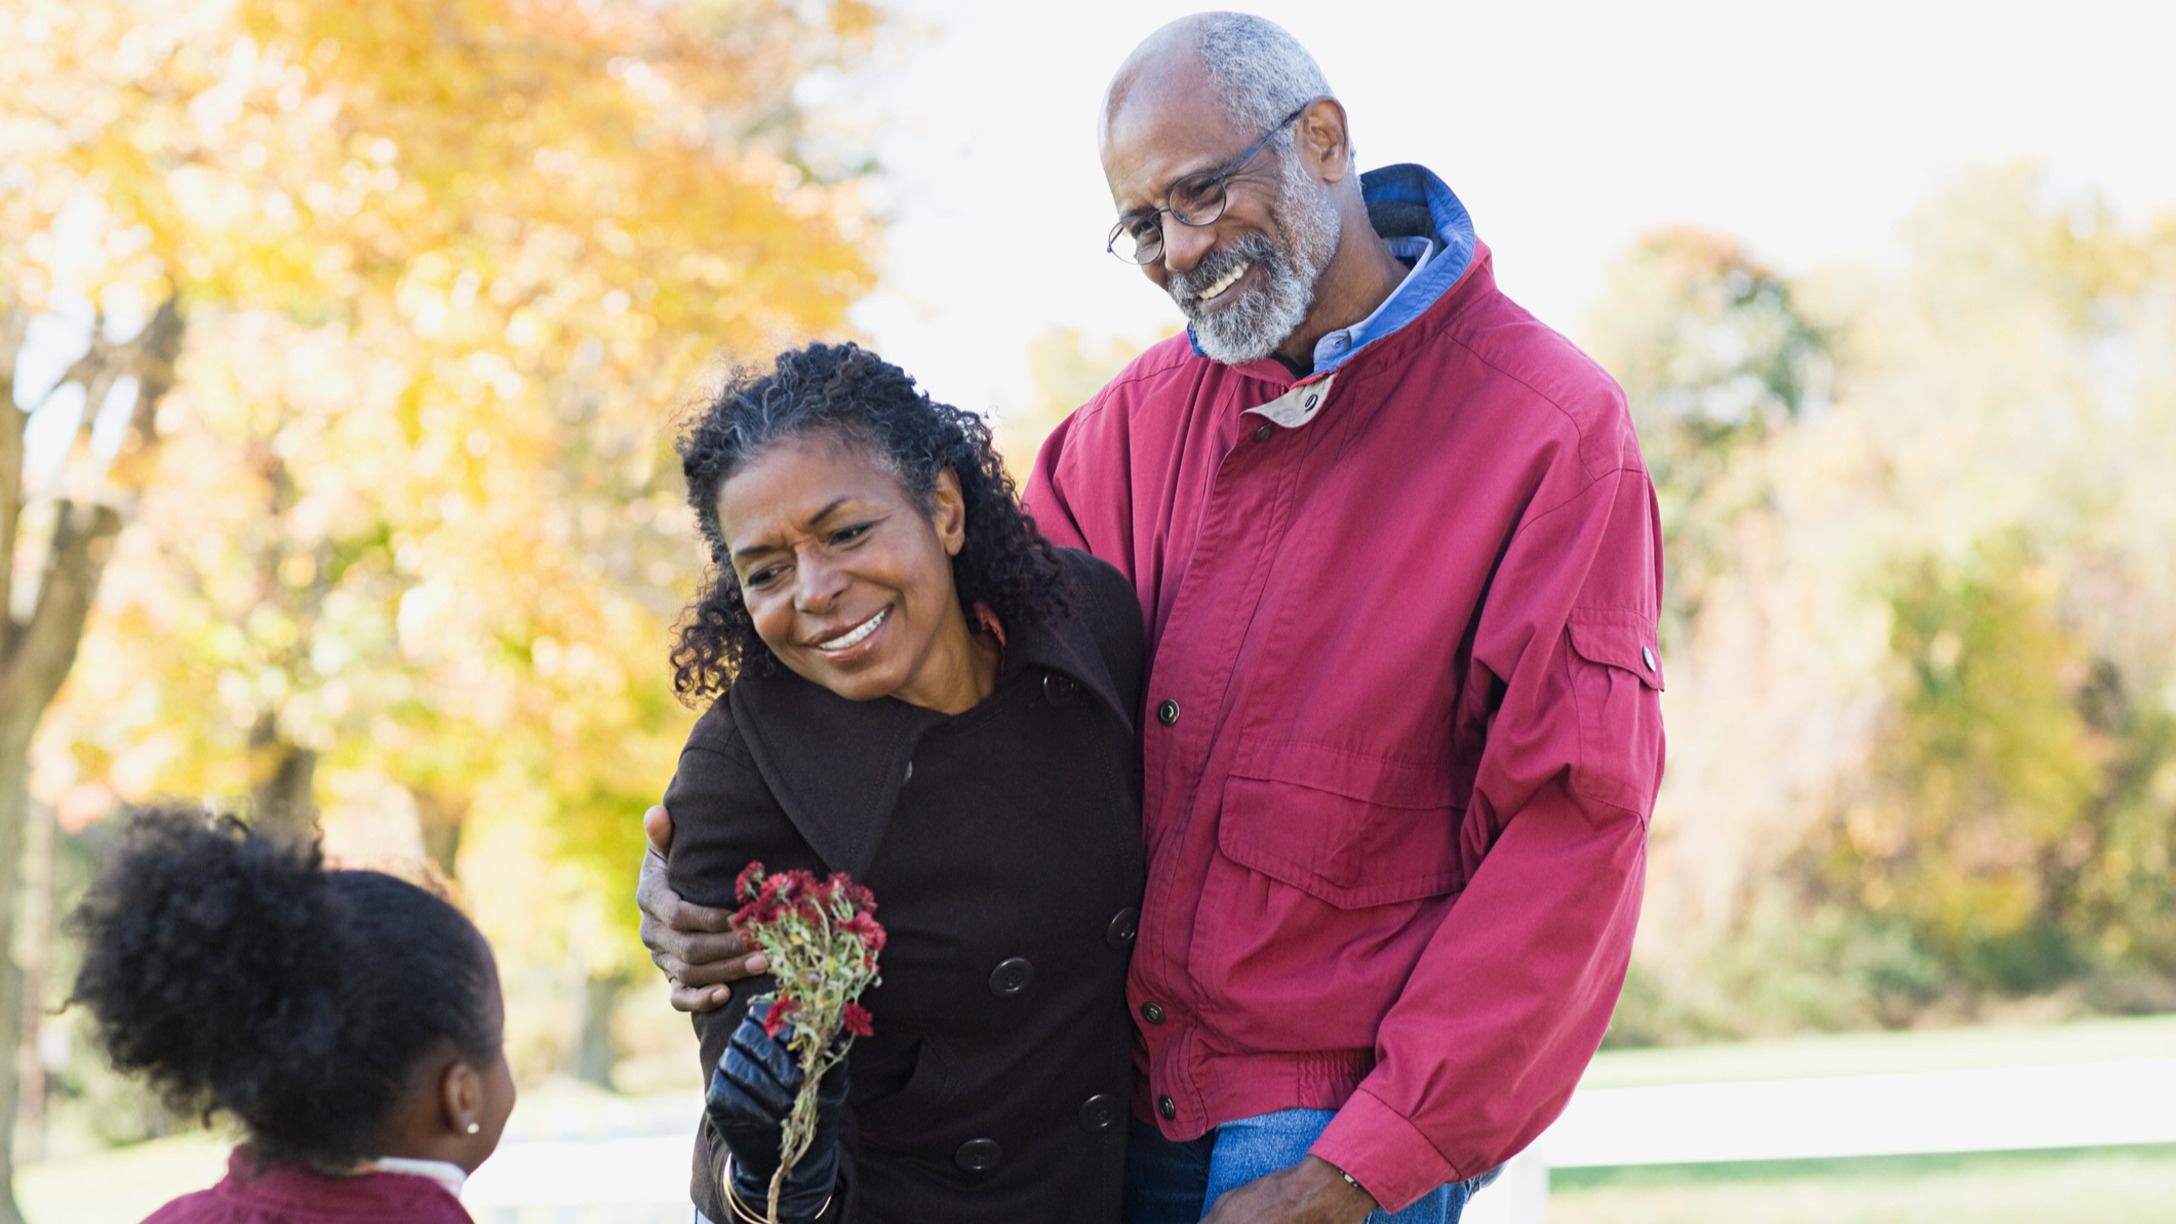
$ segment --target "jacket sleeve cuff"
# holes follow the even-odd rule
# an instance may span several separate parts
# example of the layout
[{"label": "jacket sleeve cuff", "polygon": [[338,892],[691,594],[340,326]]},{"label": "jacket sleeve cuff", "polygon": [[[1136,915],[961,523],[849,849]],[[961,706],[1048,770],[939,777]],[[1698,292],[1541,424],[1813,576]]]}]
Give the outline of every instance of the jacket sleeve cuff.
[{"label": "jacket sleeve cuff", "polygon": [[1464,1178],[1410,1122],[1361,1087],[1339,1111],[1309,1151],[1339,1168],[1359,1183],[1388,1212],[1398,1212],[1435,1188]]}]

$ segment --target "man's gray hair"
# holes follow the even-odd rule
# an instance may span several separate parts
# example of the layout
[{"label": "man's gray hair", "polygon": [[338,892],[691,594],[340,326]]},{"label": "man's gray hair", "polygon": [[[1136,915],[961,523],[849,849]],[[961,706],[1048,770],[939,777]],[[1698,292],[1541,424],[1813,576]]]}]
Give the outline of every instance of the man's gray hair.
[{"label": "man's gray hair", "polygon": [[[1265,131],[1308,102],[1332,92],[1316,61],[1294,37],[1275,23],[1250,14],[1221,12],[1197,15],[1196,48],[1211,81],[1237,126]],[[1287,147],[1293,138],[1290,129],[1279,135],[1278,145]]]}]

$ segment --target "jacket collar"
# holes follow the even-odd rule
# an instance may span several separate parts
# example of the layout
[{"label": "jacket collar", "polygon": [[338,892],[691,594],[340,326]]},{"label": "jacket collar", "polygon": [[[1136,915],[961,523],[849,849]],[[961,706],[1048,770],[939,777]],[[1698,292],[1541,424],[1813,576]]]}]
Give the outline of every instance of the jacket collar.
[{"label": "jacket collar", "polygon": [[[888,698],[869,701],[850,701],[784,668],[736,680],[726,695],[730,712],[762,778],[793,824],[828,868],[864,878],[880,845],[922,737],[953,717]],[[1049,625],[1031,626],[1010,635],[998,686],[1014,683],[1021,672],[1044,668],[1064,674],[1089,692],[1130,732],[1133,714],[1125,707],[1083,611]]]},{"label": "jacket collar", "polygon": [[[1383,238],[1426,237],[1438,248],[1411,281],[1399,287],[1361,345],[1345,354],[1340,364],[1378,339],[1390,335],[1417,319],[1464,275],[1476,254],[1477,240],[1472,218],[1454,192],[1436,174],[1417,164],[1395,164],[1364,173],[1360,181],[1372,228]],[[1260,375],[1280,384],[1306,382],[1330,371],[1320,368],[1297,379],[1272,356],[1235,368]],[[1195,356],[1207,359],[1190,324],[1186,333]]]}]

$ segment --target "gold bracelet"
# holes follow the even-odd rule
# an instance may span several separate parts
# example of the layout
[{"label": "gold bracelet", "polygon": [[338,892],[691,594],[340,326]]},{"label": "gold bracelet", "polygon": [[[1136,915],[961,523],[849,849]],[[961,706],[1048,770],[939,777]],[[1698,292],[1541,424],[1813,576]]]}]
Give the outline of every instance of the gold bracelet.
[{"label": "gold bracelet", "polygon": [[[732,1185],[732,1155],[728,1148],[721,1178],[721,1191],[729,1209],[743,1224],[771,1224],[766,1215],[756,1214],[740,1201]],[[820,1220],[835,1196],[835,1192],[828,1194],[813,1218]]]}]

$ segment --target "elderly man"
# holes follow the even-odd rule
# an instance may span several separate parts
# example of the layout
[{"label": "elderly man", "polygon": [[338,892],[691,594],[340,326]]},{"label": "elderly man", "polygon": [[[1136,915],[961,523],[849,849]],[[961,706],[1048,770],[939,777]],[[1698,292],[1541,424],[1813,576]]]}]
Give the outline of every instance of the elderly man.
[{"label": "elderly man", "polygon": [[[1145,353],[1051,435],[1026,495],[1044,532],[1114,563],[1135,582],[1151,646],[1143,806],[1150,875],[1127,996],[1144,1041],[1131,1162],[1133,1223],[1454,1221],[1474,1188],[1558,1115],[1603,1034],[1628,961],[1663,750],[1655,634],[1661,576],[1655,503],[1619,390],[1604,371],[1500,294],[1465,210],[1441,180],[1415,165],[1355,175],[1346,115],[1306,51],[1271,22],[1207,13],[1159,29],[1118,70],[1102,109],[1101,156],[1118,214],[1109,247],[1174,298],[1190,329]],[[746,971],[731,935],[685,936],[720,919],[688,912],[645,870],[645,933],[682,1006],[703,1006],[706,984]]]}]

